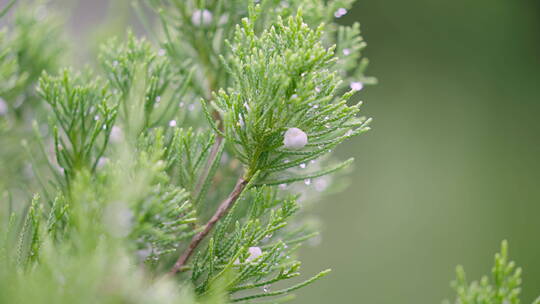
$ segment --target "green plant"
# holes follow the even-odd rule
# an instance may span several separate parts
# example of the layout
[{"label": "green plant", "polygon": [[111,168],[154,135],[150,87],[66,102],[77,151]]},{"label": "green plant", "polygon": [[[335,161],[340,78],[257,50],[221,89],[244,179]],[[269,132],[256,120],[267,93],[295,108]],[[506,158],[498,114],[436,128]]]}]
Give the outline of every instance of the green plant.
[{"label": "green plant", "polygon": [[[2,177],[0,187],[5,190],[0,211],[0,303],[94,303],[97,297],[100,303],[247,303],[280,302],[292,299],[292,292],[330,273],[328,269],[303,280],[297,280],[301,264],[297,259],[297,248],[317,235],[317,225],[307,213],[308,202],[317,201],[332,184],[331,174],[348,166],[353,159],[338,162],[330,152],[342,142],[369,130],[370,119],[359,115],[359,104],[353,104],[351,98],[374,79],[364,76],[367,61],[360,56],[365,44],[361,39],[358,25],[342,26],[334,22],[353,4],[351,0],[322,1],[304,0],[287,1],[262,0],[256,5],[249,1],[148,0],[135,3],[135,10],[151,34],[149,40],[127,33],[125,38],[112,38],[100,48],[99,67],[60,69],[65,47],[57,18],[43,18],[43,4],[39,3],[17,8],[11,26],[0,35],[0,135],[2,147]],[[156,16],[160,26],[153,26],[151,14]]]},{"label": "green plant", "polygon": [[[470,283],[466,280],[465,272],[463,266],[458,266],[456,272],[457,276],[456,280],[452,282],[452,286],[455,290],[457,294],[455,303],[464,304],[520,304],[519,296],[521,291],[521,268],[517,268],[514,262],[509,260],[508,253],[508,243],[503,241],[501,247],[501,252],[495,255],[494,265],[491,271],[491,277],[483,276],[480,281],[474,281]],[[540,297],[532,303],[536,304],[540,302]],[[450,303],[448,300],[446,303]]]}]

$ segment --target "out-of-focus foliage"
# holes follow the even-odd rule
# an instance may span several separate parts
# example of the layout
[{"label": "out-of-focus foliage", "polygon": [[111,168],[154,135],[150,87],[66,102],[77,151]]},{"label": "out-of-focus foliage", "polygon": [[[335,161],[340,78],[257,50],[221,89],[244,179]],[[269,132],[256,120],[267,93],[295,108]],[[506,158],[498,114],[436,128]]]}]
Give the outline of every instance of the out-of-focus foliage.
[{"label": "out-of-focus foliage", "polygon": [[[520,304],[519,296],[521,291],[521,269],[516,267],[515,263],[509,260],[508,253],[508,244],[505,240],[501,246],[501,252],[495,255],[495,262],[491,272],[491,277],[486,276],[482,277],[480,281],[474,281],[470,283],[466,280],[465,272],[462,266],[458,266],[457,271],[457,279],[451,284],[458,295],[454,303],[465,304]],[[540,299],[538,299],[532,304],[536,304]]]},{"label": "out-of-focus foliage", "polygon": [[[0,179],[0,184],[18,191],[28,191],[21,185],[30,185],[34,184],[33,174],[28,155],[22,148],[21,140],[25,140],[26,149],[32,154],[38,150],[32,132],[32,120],[38,117],[42,119],[46,116],[43,104],[39,100],[35,87],[39,77],[43,71],[57,71],[66,58],[68,45],[62,31],[63,23],[63,18],[57,14],[48,10],[42,2],[28,2],[22,4],[1,19],[9,22],[5,28],[0,29],[0,148],[0,168],[2,172]],[[36,162],[35,166],[42,166]]]}]

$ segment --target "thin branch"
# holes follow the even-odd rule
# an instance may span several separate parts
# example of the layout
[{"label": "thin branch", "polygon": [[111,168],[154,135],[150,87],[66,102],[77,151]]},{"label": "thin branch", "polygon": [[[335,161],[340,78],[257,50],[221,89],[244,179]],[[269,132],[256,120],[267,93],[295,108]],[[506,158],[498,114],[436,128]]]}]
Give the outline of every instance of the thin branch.
[{"label": "thin branch", "polygon": [[183,269],[186,263],[202,240],[207,236],[215,225],[228,211],[234,204],[238,199],[248,184],[249,180],[240,177],[237,183],[233,190],[225,200],[221,203],[219,207],[215,213],[205,226],[203,230],[195,235],[192,239],[188,247],[184,252],[178,259],[171,270],[169,274],[173,275]]},{"label": "thin branch", "polygon": [[232,298],[231,302],[239,302],[266,297],[271,297],[286,294],[290,292],[301,288],[308,285],[321,278],[327,275],[332,270],[328,269],[321,272],[315,276],[305,281],[291,287],[273,292],[251,295],[239,298],[233,299]]},{"label": "thin branch", "polygon": [[[182,255],[178,259],[169,273],[173,275],[182,270],[185,269],[185,265],[199,244],[209,233],[217,222],[222,218],[238,199],[249,182],[249,179],[239,178],[238,182],[231,193],[220,205],[213,216],[206,224],[203,230],[195,235],[192,239],[188,247]],[[210,173],[212,165],[219,153],[220,147],[224,138],[218,133],[215,141],[211,149],[210,155],[205,165],[204,171],[200,180],[195,186],[193,193],[194,193],[193,197],[198,197],[202,189],[204,181],[205,181]],[[212,75],[207,74],[208,87],[207,89],[206,96],[207,100],[211,100],[213,92],[215,88],[215,79]],[[223,131],[223,124],[222,119],[218,111],[214,110],[211,115],[217,123],[217,126],[220,131]]]}]

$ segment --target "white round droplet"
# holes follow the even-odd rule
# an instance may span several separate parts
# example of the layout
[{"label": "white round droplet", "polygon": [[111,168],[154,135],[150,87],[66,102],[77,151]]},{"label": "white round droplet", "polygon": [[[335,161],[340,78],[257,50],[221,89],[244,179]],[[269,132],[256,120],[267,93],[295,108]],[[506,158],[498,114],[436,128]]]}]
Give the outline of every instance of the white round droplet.
[{"label": "white round droplet", "polygon": [[164,49],[160,49],[158,52],[158,56],[165,56],[166,52]]},{"label": "white round droplet", "polygon": [[108,158],[104,157],[100,157],[97,164],[97,168],[102,168],[106,165],[109,160]]},{"label": "white round droplet", "polygon": [[250,262],[255,260],[261,256],[262,255],[262,251],[260,247],[249,247],[248,252],[249,252],[249,256],[246,260],[246,262]]},{"label": "white round droplet", "polygon": [[176,127],[177,125],[177,124],[176,120],[173,120],[169,121],[169,126],[172,127]]},{"label": "white round droplet", "polygon": [[339,8],[334,14],[335,17],[338,18],[339,18],[347,14],[347,9],[343,8]]},{"label": "white round droplet", "polygon": [[350,49],[346,48],[344,49],[343,50],[343,54],[346,56],[350,55],[351,53]]},{"label": "white round droplet", "polygon": [[307,165],[305,163],[301,163],[299,167],[303,169],[305,169]]},{"label": "white round droplet", "polygon": [[213,16],[211,12],[205,9],[203,10],[196,10],[194,11],[191,19],[192,23],[196,26],[207,26],[211,24],[212,22]]},{"label": "white round droplet", "polygon": [[322,192],[327,189],[329,185],[329,181],[327,178],[323,177],[319,178],[314,181],[314,186],[317,192]]},{"label": "white round droplet", "polygon": [[355,91],[360,91],[362,90],[364,86],[362,82],[353,82],[350,84],[350,88]]},{"label": "white round droplet", "polygon": [[300,149],[304,147],[308,142],[307,134],[300,129],[298,128],[290,128],[285,132],[284,137],[284,141],[283,141],[285,148],[294,149]]},{"label": "white round droplet", "polygon": [[307,179],[305,180],[304,181],[304,182],[306,185],[310,185],[311,183],[311,179]]}]

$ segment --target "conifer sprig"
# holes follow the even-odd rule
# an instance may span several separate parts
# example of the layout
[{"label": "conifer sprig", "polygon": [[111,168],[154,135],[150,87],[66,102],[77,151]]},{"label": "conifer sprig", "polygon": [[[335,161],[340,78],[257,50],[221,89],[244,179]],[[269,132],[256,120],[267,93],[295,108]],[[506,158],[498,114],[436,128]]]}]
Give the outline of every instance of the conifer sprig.
[{"label": "conifer sprig", "polygon": [[[515,262],[509,260],[508,251],[508,241],[503,241],[501,245],[501,251],[495,255],[494,265],[491,271],[491,277],[485,276],[478,281],[473,281],[469,283],[466,278],[465,272],[463,266],[458,266],[456,272],[456,280],[452,282],[452,286],[457,294],[455,303],[464,304],[520,304],[521,285],[522,281],[521,277],[522,269],[516,266]],[[532,303],[538,303],[538,298],[537,300]],[[444,303],[451,303],[447,301]]]},{"label": "conifer sprig", "polygon": [[101,80],[91,81],[88,76],[74,75],[68,70],[64,70],[60,76],[56,77],[44,74],[40,81],[38,91],[41,96],[51,107],[54,117],[53,131],[56,160],[60,169],[67,179],[73,178],[76,172],[86,169],[95,172],[97,166],[106,149],[117,114],[117,106],[110,106],[108,102],[110,96]]},{"label": "conifer sprig", "polygon": [[[282,159],[286,152],[276,153],[277,148],[283,145],[285,133],[287,126],[298,126],[308,131],[310,140],[318,140],[318,147],[298,157],[304,161],[313,159],[328,152],[329,147],[334,147],[346,138],[368,130],[365,119],[358,120],[355,116],[358,111],[358,107],[347,107],[345,98],[335,103],[334,96],[339,80],[330,70],[333,63],[333,48],[325,49],[320,42],[323,29],[312,30],[303,21],[301,15],[289,17],[286,24],[279,16],[276,25],[256,36],[254,25],[260,12],[257,8],[251,9],[250,19],[244,19],[241,27],[237,28],[234,41],[231,45],[232,53],[231,58],[223,59],[232,78],[233,86],[227,94],[224,90],[214,96],[215,104],[222,120],[223,131],[217,130],[231,145],[234,155],[245,165],[246,173],[237,182],[232,192],[222,203],[200,233],[195,236],[184,253],[179,257],[170,273],[176,273],[184,266],[202,240],[207,236],[215,225],[235,203],[246,187],[254,178],[255,173],[264,180],[271,170],[275,170],[277,161]],[[323,176],[344,167],[349,161],[333,168],[281,181],[278,184]],[[346,99],[353,94],[348,93]],[[207,117],[211,122],[213,117]]]}]

